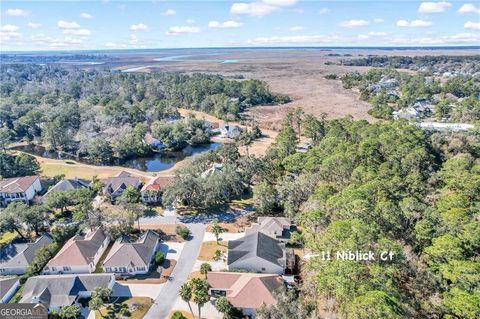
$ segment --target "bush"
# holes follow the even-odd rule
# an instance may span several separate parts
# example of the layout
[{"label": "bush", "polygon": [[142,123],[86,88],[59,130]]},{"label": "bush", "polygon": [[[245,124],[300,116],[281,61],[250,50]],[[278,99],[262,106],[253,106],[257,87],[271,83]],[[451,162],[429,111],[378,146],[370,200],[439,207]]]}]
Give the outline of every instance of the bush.
[{"label": "bush", "polygon": [[186,226],[182,226],[180,225],[176,227],[176,234],[180,236],[184,239],[187,239],[190,235],[190,231]]},{"label": "bush", "polygon": [[187,319],[187,317],[185,317],[180,311],[176,311],[172,314],[171,319]]},{"label": "bush", "polygon": [[155,259],[155,263],[158,265],[162,265],[165,259],[165,256],[163,252],[159,251],[157,251],[154,258]]}]

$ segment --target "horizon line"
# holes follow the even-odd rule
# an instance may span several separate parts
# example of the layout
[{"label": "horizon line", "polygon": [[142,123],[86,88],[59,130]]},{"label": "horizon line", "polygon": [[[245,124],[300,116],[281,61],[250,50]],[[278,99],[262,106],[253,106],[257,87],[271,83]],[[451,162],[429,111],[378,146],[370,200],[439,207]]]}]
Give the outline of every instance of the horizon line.
[{"label": "horizon line", "polygon": [[0,54],[32,53],[37,53],[56,52],[60,53],[65,52],[101,52],[124,51],[170,50],[186,50],[229,49],[448,49],[446,50],[455,49],[480,49],[480,45],[405,45],[397,46],[393,45],[387,46],[383,45],[375,46],[361,46],[339,45],[332,46],[233,46],[231,47],[227,46],[205,47],[183,47],[161,48],[111,48],[89,49],[80,49],[70,50],[66,49],[34,50],[0,50]]}]

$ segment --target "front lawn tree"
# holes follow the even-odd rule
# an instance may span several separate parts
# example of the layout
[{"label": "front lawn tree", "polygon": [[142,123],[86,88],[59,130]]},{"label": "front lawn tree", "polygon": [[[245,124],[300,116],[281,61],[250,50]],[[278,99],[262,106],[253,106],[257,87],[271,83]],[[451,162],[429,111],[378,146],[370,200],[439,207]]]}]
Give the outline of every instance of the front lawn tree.
[{"label": "front lawn tree", "polygon": [[223,314],[223,318],[226,319],[230,319],[233,309],[233,307],[226,297],[220,297],[216,300],[215,305],[215,307],[219,312]]},{"label": "front lawn tree", "polygon": [[200,269],[200,273],[205,276],[205,279],[207,279],[208,273],[210,271],[212,271],[211,265],[208,263],[202,263]]},{"label": "front lawn tree", "polygon": [[193,318],[194,316],[193,312],[190,302],[193,296],[193,288],[191,282],[186,282],[188,283],[185,283],[180,287],[179,294],[183,301],[187,303],[189,307],[191,313]]},{"label": "front lawn tree", "polygon": [[221,227],[217,218],[214,218],[212,222],[212,233],[215,235],[217,246],[219,242],[219,236],[223,231],[222,227]]},{"label": "front lawn tree", "polygon": [[191,280],[191,283],[193,287],[193,301],[197,304],[198,308],[198,317],[201,318],[201,309],[210,299],[210,297],[208,293],[209,287],[207,281],[199,279],[200,278],[195,278]]},{"label": "front lawn tree", "polygon": [[80,308],[78,305],[74,304],[72,305],[64,306],[60,308],[59,314],[60,318],[65,319],[74,319],[79,318],[80,314]]}]

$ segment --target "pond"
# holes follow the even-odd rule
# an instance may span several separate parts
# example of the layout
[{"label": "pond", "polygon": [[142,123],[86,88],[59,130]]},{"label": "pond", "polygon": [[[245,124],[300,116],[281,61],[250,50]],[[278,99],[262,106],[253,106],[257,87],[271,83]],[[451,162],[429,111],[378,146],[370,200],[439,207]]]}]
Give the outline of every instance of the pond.
[{"label": "pond", "polygon": [[[218,142],[214,142],[212,143],[194,146],[186,146],[182,151],[170,152],[154,153],[150,156],[144,157],[139,157],[122,161],[115,162],[114,165],[117,165],[149,172],[158,172],[172,168],[178,162],[186,158],[217,149],[223,144]],[[87,159],[79,158],[73,154],[69,154],[64,152],[53,151],[49,151],[42,146],[32,145],[28,145],[24,146],[17,146],[10,149],[26,152],[30,154],[47,158],[63,160],[74,160],[82,163],[95,165],[97,164]]]}]

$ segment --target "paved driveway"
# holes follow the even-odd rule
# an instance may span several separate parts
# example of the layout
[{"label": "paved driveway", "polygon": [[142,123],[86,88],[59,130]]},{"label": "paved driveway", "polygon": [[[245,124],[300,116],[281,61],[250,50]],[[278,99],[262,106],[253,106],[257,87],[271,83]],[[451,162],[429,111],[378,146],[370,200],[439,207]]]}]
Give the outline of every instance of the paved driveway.
[{"label": "paved driveway", "polygon": [[170,277],[171,279],[164,284],[154,303],[145,316],[144,319],[162,319],[167,317],[178,298],[178,293],[181,285],[187,281],[188,276],[192,270],[198,255],[205,231],[205,225],[198,223],[187,224],[193,237],[187,242],[185,244],[175,267]]}]

